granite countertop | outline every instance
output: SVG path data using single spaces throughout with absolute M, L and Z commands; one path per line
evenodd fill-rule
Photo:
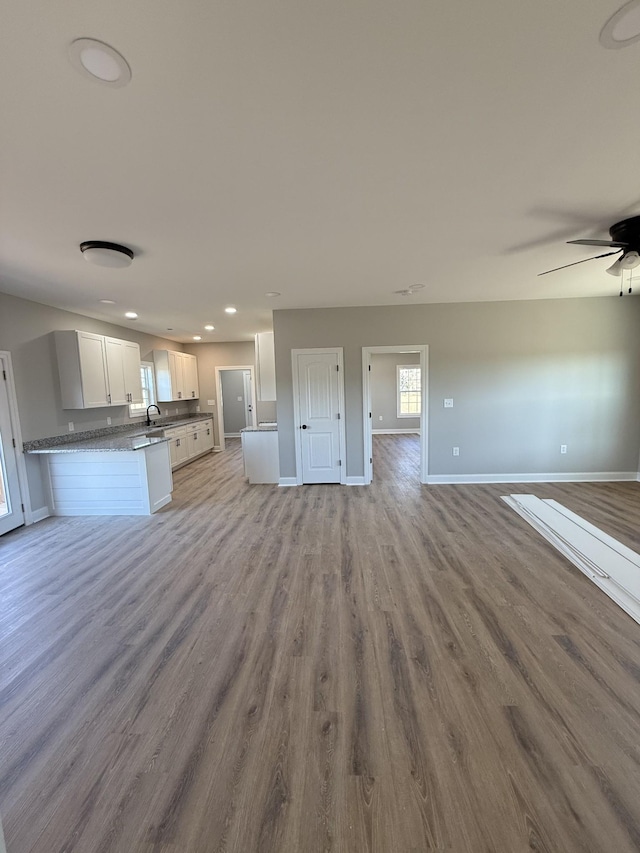
M 32 454 L 70 453 L 77 452 L 113 452 L 139 450 L 149 446 L 170 440 L 161 435 L 148 436 L 147 433 L 159 433 L 164 429 L 213 418 L 211 413 L 200 413 L 192 416 L 169 419 L 157 419 L 151 426 L 141 425 L 124 425 L 77 433 L 25 442 L 23 446 L 25 452 Z
M 263 432 L 268 431 L 275 432 L 279 431 L 277 425 L 267 424 L 263 424 L 256 427 L 246 427 L 240 430 L 241 433 L 254 432 Z
M 117 435 L 113 436 L 103 436 L 96 438 L 70 442 L 26 451 L 32 454 L 43 454 L 89 452 L 116 452 L 140 450 L 152 445 L 168 441 L 168 438 L 160 437 L 148 437 L 144 435 Z

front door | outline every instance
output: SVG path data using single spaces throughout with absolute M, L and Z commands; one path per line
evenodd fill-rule
M 306 484 L 319 483 L 341 483 L 341 382 L 340 361 L 338 352 L 295 353 L 297 368 L 297 386 L 299 423 L 296 424 L 300 438 L 302 473 L 302 482 Z
M 0 355 L 0 535 L 5 533 L 23 524 L 24 520 L 17 468 L 17 460 L 10 414 L 7 387 L 7 378 L 8 365 Z

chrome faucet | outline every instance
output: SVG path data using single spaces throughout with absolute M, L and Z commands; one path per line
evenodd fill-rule
M 147 407 L 146 414 L 146 422 L 147 426 L 150 426 L 152 422 L 151 419 L 149 415 L 149 410 L 154 407 L 157 411 L 159 416 L 161 416 L 161 411 L 157 405 L 156 404 L 152 404 Z

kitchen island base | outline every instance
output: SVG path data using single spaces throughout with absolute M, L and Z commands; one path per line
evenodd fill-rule
M 49 504 L 52 515 L 61 516 L 104 515 L 150 515 L 170 502 L 173 485 L 169 455 L 169 446 L 165 440 L 139 449 L 114 452 L 88 451 L 69 453 L 44 453 L 42 459 L 44 480 L 49 492 Z

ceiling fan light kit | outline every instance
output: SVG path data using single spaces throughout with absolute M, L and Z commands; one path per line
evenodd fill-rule
M 615 250 L 558 267 L 539 274 L 544 275 L 589 261 L 618 254 L 617 258 L 605 272 L 617 277 L 622 276 L 624 270 L 632 270 L 640 265 L 640 216 L 634 216 L 616 223 L 608 229 L 612 240 L 584 239 L 568 241 L 569 244 L 607 247 Z M 632 292 L 631 281 L 630 277 L 628 293 Z M 623 295 L 622 288 L 619 295 Z
M 134 252 L 126 246 L 109 242 L 92 240 L 81 243 L 79 247 L 85 260 L 96 265 L 111 268 L 122 268 L 130 266 L 134 257 Z

